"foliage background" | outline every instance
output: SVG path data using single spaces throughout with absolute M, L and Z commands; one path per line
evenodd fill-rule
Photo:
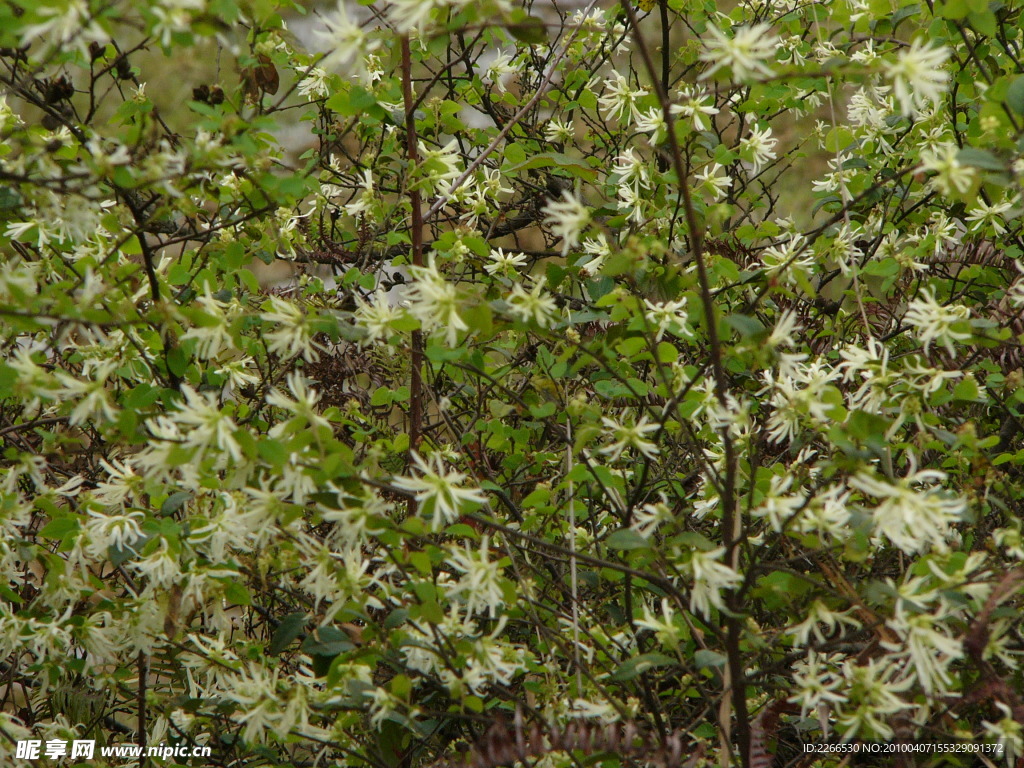
M 764 0 L 727 6 L 682 0 L 573 9 L 529 3 L 416 0 L 317 9 L 267 0 L 164 0 L 144 6 L 112 0 L 10 0 L 0 6 L 0 318 L 0 439 L 4 442 L 0 489 L 0 750 L 27 738 L 211 745 L 203 765 L 627 764 L 833 765 L 847 755 L 804 753 L 804 743 L 934 745 L 934 751 L 856 757 L 871 764 L 1012 764 L 1024 754 L 1020 659 L 1022 421 L 1020 184 L 1024 104 L 1019 3 Z M 301 46 L 285 22 L 305 16 L 320 54 Z M 289 280 L 261 270 L 286 263 Z

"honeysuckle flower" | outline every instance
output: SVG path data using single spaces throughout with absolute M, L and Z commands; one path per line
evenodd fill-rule
M 639 421 L 633 424 L 619 422 L 608 417 L 602 417 L 602 423 L 605 428 L 605 433 L 613 442 L 601 449 L 601 453 L 608 455 L 611 462 L 617 460 L 627 448 L 634 448 L 647 458 L 655 458 L 659 452 L 659 448 L 645 437 L 658 430 L 660 425 L 649 423 L 646 416 L 642 416 Z
M 715 106 L 714 97 L 698 88 L 691 86 L 685 86 L 678 93 L 678 101 L 671 106 L 671 113 L 689 118 L 692 122 L 695 131 L 706 131 L 712 127 L 710 118 L 719 113 L 719 109 Z
M 562 239 L 562 256 L 566 255 L 570 249 L 576 247 L 580 241 L 580 236 L 590 220 L 590 211 L 570 191 L 563 191 L 561 199 L 552 200 L 541 210 L 545 217 L 545 222 L 551 229 L 554 235 Z
M 301 72 L 303 76 L 299 82 L 297 88 L 299 95 L 305 97 L 311 101 L 322 98 L 326 98 L 330 92 L 327 80 L 329 76 L 327 70 L 321 67 L 313 66 L 302 68 Z
M 941 551 L 948 546 L 952 525 L 962 519 L 967 507 L 962 498 L 945 494 L 937 485 L 945 479 L 945 474 L 937 470 L 916 470 L 915 466 L 905 477 L 890 481 L 865 470 L 850 478 L 850 487 L 878 500 L 865 504 L 877 531 L 905 553 L 913 554 L 934 549 Z
M 655 639 L 664 647 L 674 650 L 678 649 L 680 642 L 689 635 L 685 625 L 675 620 L 675 613 L 671 608 L 667 599 L 661 599 L 661 619 L 657 618 L 647 605 L 643 606 L 643 618 L 633 620 L 636 627 L 649 630 L 655 634 Z
M 644 110 L 638 110 L 634 120 L 635 127 L 638 132 L 651 134 L 650 139 L 651 144 L 656 145 L 664 141 L 667 136 L 667 125 L 663 111 L 660 106 L 654 106 Z
M 608 119 L 616 118 L 620 120 L 634 119 L 637 113 L 637 101 L 649 94 L 645 88 L 632 88 L 626 78 L 617 72 L 610 77 L 604 81 L 604 95 L 598 99 L 599 105 Z
M 689 316 L 686 310 L 687 299 L 683 297 L 677 300 L 661 302 L 654 302 L 648 299 L 644 300 L 646 322 L 654 326 L 655 340 L 660 342 L 667 330 L 680 338 L 693 337 L 693 330 L 688 326 Z
M 982 722 L 985 732 L 1001 746 L 1004 753 L 1007 764 L 1011 764 L 1022 755 L 1024 755 L 1024 727 L 1015 716 L 1010 706 L 1003 702 L 995 702 L 995 706 L 1003 716 L 1000 720 L 993 722 L 986 720 Z
M 948 87 L 949 75 L 944 66 L 949 57 L 949 51 L 943 47 L 934 47 L 916 38 L 909 47 L 903 49 L 896 55 L 896 60 L 884 62 L 883 67 L 887 77 L 892 80 L 895 97 L 904 116 L 913 116 L 931 103 L 940 100 Z
M 662 493 L 660 502 L 644 504 L 639 510 L 634 511 L 631 528 L 644 537 L 651 537 L 660 526 L 674 519 L 674 514 L 667 502 L 667 498 Z
M 389 339 L 394 332 L 390 324 L 404 315 L 404 310 L 397 305 L 397 300 L 393 300 L 387 291 L 378 287 L 368 299 L 357 295 L 356 302 L 355 322 L 358 326 L 366 330 L 367 336 L 359 342 L 364 346 Z
M 838 704 L 846 703 L 847 698 L 845 692 L 841 690 L 843 679 L 836 671 L 834 657 L 827 657 L 810 650 L 806 659 L 797 661 L 794 667 L 793 682 L 796 692 L 787 700 L 801 706 L 801 716 L 806 717 L 809 713 L 817 711 L 821 705 Z
M 418 474 L 407 477 L 395 477 L 391 483 L 397 488 L 411 493 L 423 511 L 432 513 L 432 530 L 436 531 L 457 520 L 467 509 L 486 503 L 487 497 L 477 488 L 465 487 L 466 475 L 455 470 L 445 471 L 441 458 L 435 455 L 427 463 L 418 453 L 412 453 L 412 460 Z
M 543 282 L 538 280 L 530 291 L 526 291 L 519 282 L 514 285 L 511 294 L 506 298 L 509 308 L 509 314 L 524 322 L 533 322 L 542 328 L 548 327 L 551 323 L 557 310 L 557 305 L 552 297 L 544 288 Z
M 527 263 L 527 257 L 521 253 L 507 253 L 501 248 L 492 249 L 488 257 L 489 261 L 484 266 L 484 270 L 489 274 L 497 274 L 508 275 L 516 272 Z
M 990 230 L 997 235 L 1003 234 L 1007 231 L 1005 223 L 1005 214 L 1011 210 L 1017 203 L 1017 199 L 1008 199 L 990 205 L 979 199 L 974 207 L 968 213 L 966 221 L 971 224 L 970 230 L 975 231 Z
M 855 631 L 860 627 L 859 621 L 849 616 L 850 610 L 836 611 L 830 609 L 822 600 L 815 600 L 807 611 L 806 618 L 801 622 L 787 629 L 786 634 L 792 636 L 794 645 L 798 647 L 807 646 L 812 633 L 817 644 L 822 644 L 829 640 L 844 635 L 846 626 Z
M 266 327 L 264 334 L 270 351 L 288 358 L 299 356 L 310 362 L 318 361 L 323 347 L 313 339 L 315 334 L 311 321 L 296 303 L 287 301 L 272 295 L 260 316 Z
M 742 576 L 727 565 L 720 561 L 725 551 L 723 547 L 708 551 L 693 550 L 687 567 L 693 578 L 690 600 L 690 609 L 706 618 L 710 618 L 712 606 L 720 610 L 724 607 L 723 591 L 734 588 L 742 582 Z
M 964 194 L 970 189 L 976 177 L 976 170 L 972 167 L 960 163 L 958 157 L 959 151 L 955 144 L 945 143 L 928 150 L 923 151 L 921 155 L 921 167 L 923 171 L 937 173 L 930 181 L 933 187 L 945 195 L 951 195 L 955 193 Z
M 839 729 L 843 729 L 840 736 L 844 742 L 857 736 L 887 740 L 893 738 L 892 716 L 910 708 L 911 704 L 897 694 L 907 692 L 914 682 L 912 678 L 900 678 L 900 667 L 890 659 L 871 659 L 864 665 L 851 660 L 844 661 L 842 665 L 843 686 L 848 692 L 844 701 L 837 704 Z
M 361 25 L 350 18 L 348 11 L 349 4 L 343 0 L 338 0 L 333 13 L 323 19 L 323 27 L 315 31 L 323 46 L 328 49 L 328 54 L 319 62 L 323 70 L 342 70 L 348 72 L 354 72 L 364 77 L 366 76 L 364 57 L 380 46 L 380 40 L 370 38 Z
M 504 581 L 499 561 L 491 559 L 489 554 L 490 550 L 489 538 L 484 535 L 478 548 L 457 548 L 446 558 L 453 568 L 462 574 L 459 580 L 445 587 L 447 594 L 463 605 L 468 614 L 483 612 L 494 618 L 505 600 L 503 586 Z
M 409 268 L 415 278 L 410 290 L 406 291 L 405 300 L 409 312 L 421 322 L 423 331 L 429 333 L 438 328 L 444 328 L 446 343 L 450 346 L 455 346 L 460 332 L 470 330 L 468 326 L 459 314 L 458 294 L 455 286 L 448 282 L 438 270 L 436 260 L 432 259 L 426 266 Z
M 950 356 L 954 354 L 954 342 L 969 340 L 973 336 L 969 330 L 959 330 L 954 327 L 970 318 L 970 309 L 960 304 L 940 304 L 935 297 L 934 290 L 924 288 L 918 298 L 910 302 L 903 319 L 905 323 L 916 330 L 918 338 L 923 342 L 925 353 L 929 350 L 931 343 L 936 342 L 945 347 Z
M 775 148 L 779 139 L 773 138 L 770 126 L 766 126 L 762 129 L 755 125 L 751 127 L 749 134 L 740 141 L 739 149 L 740 155 L 752 165 L 752 173 L 757 174 L 771 161 L 776 159 Z
M 546 140 L 553 143 L 563 143 L 572 142 L 574 135 L 574 128 L 571 122 L 565 122 L 555 119 L 551 119 L 546 124 L 544 130 L 544 135 Z
M 774 57 L 776 51 L 780 44 L 776 35 L 770 33 L 770 24 L 759 23 L 749 26 L 733 27 L 731 37 L 713 24 L 708 24 L 700 59 L 712 65 L 701 74 L 701 79 L 707 79 L 722 68 L 729 68 L 735 81 L 745 82 L 762 77 L 770 77 L 774 71 L 765 63 Z
M 695 175 L 695 179 L 698 183 L 698 188 L 710 196 L 711 200 L 718 201 L 725 197 L 727 190 L 732 186 L 732 179 L 727 174 L 719 175 L 723 168 L 719 163 L 711 163 L 703 168 L 700 172 Z

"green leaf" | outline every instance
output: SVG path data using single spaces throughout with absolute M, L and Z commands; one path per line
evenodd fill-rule
M 307 614 L 303 612 L 297 612 L 286 615 L 275 629 L 266 652 L 271 655 L 278 655 L 301 634 L 307 622 Z
M 622 550 L 631 550 L 645 548 L 650 546 L 647 539 L 632 529 L 625 528 L 614 531 L 610 534 L 605 541 L 606 545 L 611 549 Z
M 547 36 L 546 27 L 542 19 L 531 16 L 526 16 L 523 20 L 516 23 L 511 23 L 506 25 L 507 31 L 516 39 L 520 41 L 531 45 L 547 43 Z
M 727 660 L 725 655 L 716 651 L 710 650 L 697 650 L 694 655 L 694 663 L 701 669 L 723 667 Z
M 610 677 L 611 681 L 624 682 L 634 679 L 650 669 L 675 665 L 675 660 L 664 654 L 656 652 L 650 652 L 630 659 L 623 663 Z
M 227 601 L 236 605 L 252 605 L 252 601 L 251 596 L 248 590 L 244 585 L 237 581 L 229 580 L 225 582 L 224 596 Z
M 39 535 L 45 538 L 63 541 L 74 534 L 79 530 L 79 523 L 77 518 L 69 515 L 67 516 L 59 517 L 52 520 L 48 523 L 39 531 Z
M 327 656 L 332 658 L 355 647 L 348 635 L 343 631 L 332 625 L 317 628 L 306 637 L 300 648 L 304 652 L 311 656 Z
M 181 509 L 184 505 L 192 496 L 192 492 L 186 491 L 179 491 L 171 494 L 163 503 L 159 511 L 161 516 L 168 516 L 172 515 Z
M 1024 114 L 1024 75 L 1019 75 L 1013 81 L 1007 89 L 1005 100 L 1008 106 L 1015 112 L 1019 114 Z
M 973 147 L 965 147 L 958 152 L 957 159 L 961 164 L 975 167 L 987 170 L 1000 171 L 1006 171 L 1007 165 L 991 152 Z
M 952 395 L 954 400 L 963 401 L 978 401 L 980 393 L 977 383 L 973 377 L 969 376 L 964 378 L 954 387 Z
M 724 320 L 727 324 L 739 333 L 743 338 L 748 338 L 765 332 L 766 330 L 763 324 L 755 318 L 744 314 L 735 313 L 725 316 Z

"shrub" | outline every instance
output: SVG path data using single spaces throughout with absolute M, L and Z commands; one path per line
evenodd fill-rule
M 512 3 L 421 0 L 319 9 L 268 0 L 18 1 L 0 6 L 0 244 L 2 503 L 0 638 L 3 749 L 27 740 L 210 746 L 211 756 L 175 756 L 190 765 L 425 765 L 658 761 L 671 765 L 828 765 L 880 744 L 938 763 L 1012 760 L 1024 753 L 1019 613 L 1022 590 L 1021 176 L 1024 112 L 1020 12 L 1014 3 L 762 2 L 734 6 L 664 0 L 566 10 Z M 316 55 L 299 44 L 284 22 L 317 29 Z M 268 278 L 260 263 L 291 266 L 286 280 Z

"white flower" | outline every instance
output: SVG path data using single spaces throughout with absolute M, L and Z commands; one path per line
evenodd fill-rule
M 739 152 L 742 158 L 752 164 L 752 172 L 756 175 L 770 161 L 776 159 L 775 147 L 779 141 L 772 136 L 772 130 L 767 125 L 763 130 L 753 125 L 749 135 L 741 140 L 739 144 Z
M 996 700 L 995 705 L 1003 715 L 1002 719 L 996 722 L 982 721 L 985 731 L 999 743 L 1005 753 L 1005 757 L 1008 765 L 1013 765 L 1015 760 L 1024 754 L 1024 724 L 1019 723 L 1009 705 Z
M 648 299 L 644 300 L 646 321 L 654 327 L 655 335 L 655 341 L 660 341 L 667 330 L 679 337 L 693 337 L 693 331 L 688 325 L 689 316 L 686 310 L 687 299 L 683 297 L 675 301 L 669 301 L 657 303 Z
M 364 346 L 389 339 L 393 333 L 391 323 L 402 316 L 405 312 L 399 307 L 393 306 L 387 291 L 382 288 L 378 288 L 368 300 L 360 296 L 356 296 L 356 302 L 357 308 L 354 314 L 356 323 L 367 331 L 367 337 L 359 343 Z
M 787 629 L 784 633 L 793 637 L 795 647 L 807 646 L 812 633 L 816 642 L 821 644 L 830 639 L 834 640 L 842 636 L 845 626 L 856 630 L 861 626 L 857 620 L 847 615 L 849 611 L 833 611 L 824 603 L 820 600 L 815 600 L 808 609 L 805 620 L 794 626 Z
M 109 462 L 101 458 L 99 462 L 108 475 L 108 479 L 98 483 L 96 488 L 92 492 L 92 498 L 109 508 L 122 504 L 129 497 L 136 498 L 142 489 L 142 478 L 136 475 L 130 464 L 115 459 Z
M 846 701 L 845 695 L 840 692 L 843 681 L 833 670 L 828 658 L 824 658 L 816 652 L 811 651 L 806 660 L 797 662 L 794 666 L 793 683 L 798 692 L 787 700 L 801 706 L 801 715 L 805 717 L 812 712 L 816 712 L 821 704 L 839 704 Z
M 303 75 L 303 79 L 299 81 L 297 88 L 299 95 L 311 100 L 322 98 L 326 98 L 329 94 L 329 90 L 327 80 L 328 72 L 321 67 L 309 66 L 300 70 Z
M 491 274 L 515 272 L 521 267 L 525 266 L 527 258 L 524 254 L 506 253 L 500 248 L 490 250 L 489 259 L 490 263 L 484 264 L 484 270 L 489 274 Z
M 228 456 L 235 461 L 240 461 L 243 455 L 241 447 L 234 437 L 237 427 L 233 420 L 219 408 L 213 395 L 209 393 L 197 393 L 190 386 L 182 384 L 181 390 L 184 396 L 184 401 L 178 405 L 179 410 L 174 415 L 175 425 L 192 427 L 183 433 L 183 444 L 197 449 L 196 461 L 201 461 L 207 452 L 214 448 L 221 454 L 217 458 L 217 466 L 222 469 Z
M 968 340 L 972 335 L 969 331 L 957 330 L 953 326 L 969 319 L 970 311 L 966 306 L 958 304 L 941 305 L 936 299 L 933 291 L 925 288 L 921 293 L 921 297 L 910 302 L 903 320 L 908 325 L 916 329 L 918 337 L 923 343 L 925 352 L 928 352 L 931 343 L 935 341 L 944 346 L 950 355 L 954 354 L 953 342 Z
M 288 394 L 275 386 L 266 396 L 266 404 L 286 411 L 299 421 L 302 429 L 320 428 L 330 430 L 332 425 L 318 413 L 317 405 L 321 396 L 310 387 L 307 378 L 297 371 L 294 371 L 287 376 Z M 268 432 L 269 436 L 276 438 L 286 434 L 288 425 L 286 421 L 277 425 Z
M 487 67 L 484 73 L 483 80 L 497 87 L 499 91 L 505 92 L 504 76 L 518 72 L 517 67 L 512 64 L 512 57 L 503 51 L 499 51 L 495 57 Z
M 772 350 L 782 347 L 796 347 L 796 334 L 802 329 L 796 313 L 793 309 L 786 309 L 779 317 L 773 330 L 765 341 L 764 346 Z
M 391 0 L 391 12 L 388 19 L 393 22 L 399 34 L 407 34 L 414 31 L 424 32 L 430 20 L 431 12 L 443 4 L 432 0 Z
M 638 189 L 646 189 L 650 187 L 649 173 L 645 159 L 638 155 L 633 148 L 629 148 L 614 158 L 613 173 L 618 176 L 618 185 L 628 185 Z
M 953 672 L 949 665 L 963 656 L 963 642 L 943 632 L 942 617 L 926 613 L 910 614 L 905 606 L 905 601 L 900 601 L 897 605 L 895 617 L 887 622 L 887 626 L 900 637 L 901 642 L 881 642 L 882 647 L 898 656 L 907 656 L 923 689 L 927 694 L 949 695 Z
M 598 99 L 599 104 L 607 119 L 617 118 L 621 120 L 634 117 L 637 112 L 636 102 L 648 93 L 644 88 L 632 89 L 627 79 L 619 73 L 615 73 L 613 76 L 604 81 L 605 94 Z
M 789 284 L 798 285 L 801 277 L 807 277 L 815 266 L 817 262 L 814 255 L 808 247 L 807 240 L 801 235 L 797 234 L 787 241 L 764 249 L 761 253 L 761 260 L 767 275 L 777 279 L 781 277 Z
M 556 301 L 544 290 L 542 281 L 537 281 L 532 290 L 528 292 L 518 283 L 514 285 L 511 293 L 506 300 L 509 306 L 509 314 L 524 322 L 534 321 L 541 328 L 548 328 L 557 309 Z
M 590 220 L 590 212 L 570 191 L 564 191 L 561 200 L 552 200 L 541 210 L 545 217 L 545 222 L 551 229 L 555 236 L 562 238 L 563 242 L 562 256 L 566 255 L 570 249 L 578 245 L 580 241 L 580 236 Z
M 844 661 L 842 669 L 843 677 L 843 687 L 848 693 L 849 702 L 837 707 L 839 711 L 838 725 L 846 730 L 841 734 L 842 741 L 848 741 L 858 735 L 865 739 L 872 738 L 885 741 L 892 738 L 894 732 L 890 724 L 894 720 L 891 716 L 908 708 L 909 704 L 897 695 L 908 690 L 913 683 L 912 677 L 897 681 L 899 667 L 887 658 L 881 661 L 873 659 L 862 665 L 850 660 Z
M 437 531 L 446 525 L 457 520 L 461 514 L 463 506 L 485 504 L 487 499 L 480 489 L 461 487 L 466 479 L 466 474 L 455 471 L 445 472 L 440 456 L 434 455 L 431 459 L 433 466 L 424 461 L 418 454 L 413 453 L 412 457 L 419 476 L 407 477 L 397 477 L 391 482 L 395 487 L 413 494 L 422 511 L 432 513 L 432 530 Z
M 710 618 L 712 605 L 721 610 L 724 606 L 722 590 L 734 588 L 742 582 L 742 576 L 729 567 L 719 561 L 725 552 L 724 547 L 705 552 L 696 550 L 692 552 L 689 568 L 694 580 L 690 601 L 691 610 L 702 615 L 706 618 Z
M 419 320 L 425 333 L 429 333 L 438 328 L 444 328 L 446 341 L 449 346 L 456 346 L 459 332 L 469 330 L 469 327 L 458 314 L 459 303 L 455 286 L 450 284 L 439 272 L 433 258 L 428 265 L 422 267 L 412 266 L 410 271 L 415 279 L 411 289 L 407 293 L 407 302 L 410 313 Z
M 483 536 L 478 549 L 460 548 L 448 557 L 448 562 L 463 575 L 458 581 L 446 586 L 446 594 L 464 604 L 468 614 L 473 614 L 481 610 L 486 611 L 492 619 L 505 601 L 503 587 L 504 580 L 499 562 L 489 559 L 489 537 Z
M 563 122 L 556 119 L 550 119 L 546 125 L 544 131 L 544 135 L 546 140 L 553 143 L 566 143 L 572 141 L 575 134 L 572 122 Z
M 672 105 L 671 112 L 691 119 L 695 131 L 706 131 L 711 129 L 710 117 L 719 113 L 719 109 L 715 105 L 713 97 L 696 87 L 686 86 L 680 90 L 678 94 L 679 102 Z
M 921 156 L 921 171 L 936 171 L 936 176 L 931 179 L 931 186 L 947 196 L 955 192 L 966 193 L 970 188 L 975 178 L 975 169 L 960 163 L 958 159 L 958 149 L 953 142 L 937 145 L 934 149 L 922 151 Z
M 769 32 L 770 24 L 760 23 L 750 26 L 736 28 L 732 39 L 712 24 L 708 25 L 706 31 L 710 38 L 704 41 L 704 49 L 700 55 L 700 59 L 713 65 L 701 75 L 701 80 L 710 77 L 721 68 L 728 67 L 732 70 L 733 79 L 739 83 L 755 79 L 758 74 L 769 78 L 774 72 L 764 63 L 773 57 L 779 45 L 779 39 Z
M 658 642 L 663 646 L 674 650 L 678 648 L 680 641 L 688 636 L 686 625 L 674 621 L 674 615 L 667 598 L 663 598 L 661 602 L 662 619 L 656 618 L 648 606 L 643 606 L 643 617 L 633 622 L 639 628 L 647 629 L 653 632 Z
M 961 520 L 966 509 L 965 501 L 961 498 L 944 496 L 937 484 L 946 477 L 942 472 L 935 470 L 917 470 L 914 466 L 905 478 L 899 478 L 893 483 L 865 470 L 850 478 L 849 486 L 879 500 L 873 508 L 868 507 L 875 529 L 906 554 L 914 554 L 934 548 L 941 550 L 946 548 L 952 525 Z
M 665 495 L 661 493 L 661 500 L 656 503 L 649 503 L 645 504 L 633 513 L 633 521 L 630 527 L 642 536 L 649 538 L 663 523 L 670 522 L 674 519 L 673 510 L 669 507 Z
M 949 56 L 949 51 L 943 47 L 932 47 L 917 39 L 911 44 L 910 48 L 901 50 L 895 62 L 887 61 L 883 66 L 886 74 L 893 82 L 894 94 L 905 116 L 914 116 L 930 103 L 940 101 L 948 85 L 949 75 L 943 67 Z
M 43 53 L 72 43 L 82 54 L 87 56 L 90 42 L 105 43 L 110 39 L 97 20 L 97 14 L 90 10 L 89 3 L 85 0 L 72 0 L 66 3 L 43 5 L 33 9 L 34 13 L 45 21 L 23 27 L 21 33 L 21 43 L 26 46 L 37 40 L 43 39 Z
M 450 195 L 456 192 L 451 186 L 451 181 L 461 175 L 460 165 L 462 160 L 457 141 L 453 139 L 444 146 L 436 149 L 432 149 L 421 141 L 419 145 L 419 155 L 420 163 L 417 171 L 423 174 L 428 182 L 432 187 Z
M 724 197 L 727 191 L 731 186 L 732 180 L 727 174 L 720 176 L 717 174 L 724 168 L 719 163 L 715 162 L 705 166 L 703 170 L 697 174 L 695 178 L 698 183 L 698 188 L 710 196 L 712 200 L 717 201 Z
M 89 541 L 86 551 L 93 557 L 106 558 L 108 549 L 126 551 L 144 536 L 139 525 L 145 520 L 145 513 L 137 510 L 120 514 L 106 514 L 89 510 L 89 521 L 84 525 Z
M 378 199 L 375 192 L 373 175 L 371 169 L 363 169 L 362 178 L 358 183 L 360 192 L 349 202 L 342 206 L 347 213 L 357 219 L 362 219 L 373 212 L 373 208 Z
M 226 311 L 231 306 L 218 300 L 211 294 L 209 284 L 206 284 L 203 295 L 194 300 L 202 314 L 201 321 L 190 327 L 181 339 L 196 339 L 196 353 L 199 357 L 209 360 L 217 357 L 226 350 L 233 350 L 235 346 L 229 327 L 229 319 Z
M 653 106 L 644 111 L 638 110 L 634 120 L 634 124 L 637 131 L 643 133 L 650 133 L 650 143 L 655 145 L 661 143 L 667 136 L 667 126 L 663 111 L 659 106 Z
M 307 362 L 318 362 L 320 345 L 313 341 L 314 332 L 311 322 L 297 305 L 272 295 L 260 316 L 264 323 L 263 337 L 268 343 L 269 352 L 288 358 L 301 355 Z
M 324 68 L 356 72 L 365 77 L 364 57 L 380 46 L 380 40 L 370 40 L 361 26 L 350 19 L 347 9 L 348 3 L 344 0 L 338 0 L 334 13 L 329 17 L 323 19 L 323 29 L 316 30 L 316 34 L 331 51 L 320 62 Z
M 609 456 L 611 462 L 618 459 L 626 448 L 631 447 L 635 448 L 643 455 L 648 458 L 654 458 L 659 452 L 658 447 L 653 443 L 645 439 L 646 435 L 659 430 L 659 425 L 650 423 L 645 415 L 635 424 L 623 424 L 607 417 L 601 417 L 605 428 L 605 435 L 614 442 L 600 449 L 601 453 Z
M 989 205 L 979 199 L 975 207 L 969 211 L 966 221 L 972 223 L 971 231 L 981 231 L 989 228 L 996 234 L 1002 234 L 1007 231 L 1004 221 L 1004 214 L 1011 210 L 1016 203 L 1016 199 L 1011 199 Z

